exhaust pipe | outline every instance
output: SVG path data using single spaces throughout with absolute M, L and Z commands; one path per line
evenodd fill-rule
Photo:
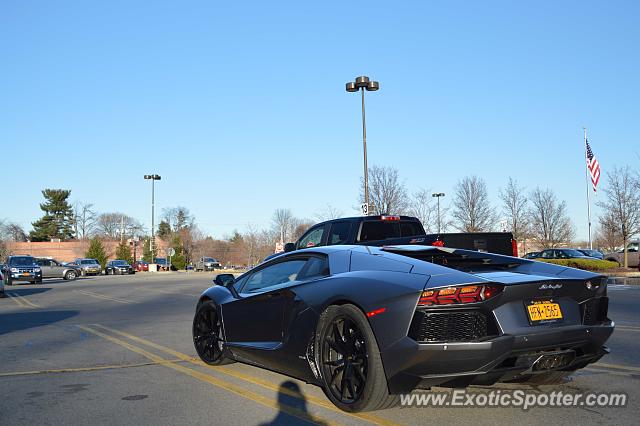
M 574 350 L 568 350 L 566 351 L 556 352 L 542 355 L 532 364 L 531 369 L 532 372 L 541 372 L 563 368 L 571 364 L 577 356 Z

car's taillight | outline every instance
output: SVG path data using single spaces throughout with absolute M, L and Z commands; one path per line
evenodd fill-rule
M 504 287 L 496 285 L 469 285 L 471 286 L 449 287 L 440 289 L 423 291 L 420 297 L 418 304 L 420 306 L 438 305 L 461 304 L 481 302 L 489 299 L 495 296 L 501 292 Z
M 444 242 L 440 240 L 437 240 L 431 243 L 432 246 L 440 247 L 444 247 Z
M 383 215 L 379 218 L 383 221 L 398 221 L 400 220 L 400 216 L 396 215 Z
M 517 240 L 513 239 L 512 240 L 512 255 L 515 257 L 519 257 L 518 254 L 518 249 Z

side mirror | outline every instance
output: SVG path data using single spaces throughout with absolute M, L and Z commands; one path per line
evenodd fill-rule
M 221 286 L 228 287 L 234 284 L 235 282 L 235 278 L 233 274 L 219 274 L 213 279 L 214 284 Z
M 295 243 L 289 242 L 284 245 L 284 252 L 291 252 L 296 250 L 296 246 Z

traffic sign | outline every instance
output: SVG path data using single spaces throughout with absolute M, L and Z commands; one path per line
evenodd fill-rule
M 361 206 L 362 215 L 367 216 L 369 215 L 369 211 L 368 204 L 366 203 L 362 203 Z
M 170 247 L 167 251 L 167 255 L 170 256 L 174 256 L 175 254 L 175 249 L 172 247 Z

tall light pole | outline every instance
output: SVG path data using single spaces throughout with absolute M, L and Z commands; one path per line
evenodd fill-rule
M 369 203 L 368 172 L 367 157 L 366 134 L 365 102 L 365 91 L 377 91 L 379 88 L 379 82 L 370 80 L 368 76 L 358 76 L 354 82 L 346 82 L 346 91 L 353 92 L 361 91 L 362 117 L 363 139 L 364 163 L 364 183 L 365 201 L 367 214 L 370 214 Z
M 437 198 L 437 211 L 438 219 L 437 217 L 438 229 L 438 233 L 442 232 L 441 231 L 441 224 L 440 205 L 440 197 L 446 196 L 445 195 L 445 193 L 433 193 L 432 196 Z
M 152 264 L 154 261 L 153 257 L 155 256 L 154 247 L 155 249 L 155 238 L 154 234 L 155 232 L 154 226 L 155 228 L 154 219 L 154 184 L 156 180 L 161 180 L 161 176 L 154 174 L 150 175 L 144 175 L 144 179 L 152 181 L 151 204 L 151 230 L 150 249 L 152 257 L 151 262 Z

